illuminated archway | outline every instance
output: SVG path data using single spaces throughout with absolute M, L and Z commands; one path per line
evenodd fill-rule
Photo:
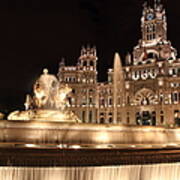
M 136 105 L 143 106 L 149 105 L 153 105 L 157 103 L 157 97 L 156 99 L 155 94 L 152 90 L 144 88 L 142 89 L 136 93 L 134 100 L 134 104 Z

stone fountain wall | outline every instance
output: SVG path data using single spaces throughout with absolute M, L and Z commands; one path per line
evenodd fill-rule
M 70 148 L 74 146 L 81 148 L 130 148 L 134 149 L 143 148 L 149 149 L 154 148 L 180 148 L 180 128 L 149 127 L 112 125 L 96 125 L 90 124 L 62 123 L 30 121 L 7 121 L 3 120 L 5 121 L 0 121 L 0 146 L 6 145 L 8 144 L 13 145 L 20 145 L 33 144 L 34 146 L 38 145 L 42 146 L 49 145 L 56 147 L 63 147 Z

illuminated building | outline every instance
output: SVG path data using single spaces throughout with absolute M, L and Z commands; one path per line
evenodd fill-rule
M 128 54 L 125 67 L 122 66 L 119 55 L 115 53 L 114 68 L 108 71 L 108 83 L 98 83 L 96 67 L 97 60 L 95 48 L 83 48 L 77 66 L 73 67 L 66 67 L 62 61 L 59 73 L 59 81 L 45 69 L 44 72 L 35 83 L 33 88 L 34 92 L 33 96 L 28 95 L 25 104 L 25 111 L 18 111 L 11 113 L 8 120 L 0 120 L 0 180 L 60 180 L 127 180 L 131 179 L 136 180 L 180 180 L 180 128 L 170 127 L 160 127 L 119 125 L 119 123 L 125 124 L 141 124 L 162 125 L 175 123 L 179 116 L 178 105 L 180 95 L 176 92 L 178 88 L 178 68 L 179 64 L 176 58 L 176 51 L 171 47 L 170 42 L 166 40 L 166 24 L 165 13 L 160 3 L 156 3 L 153 9 L 144 6 L 142 25 L 143 38 L 135 48 L 133 54 L 133 58 Z M 73 111 L 85 122 L 102 123 L 104 124 L 92 124 L 80 123 L 71 111 Z M 71 92 L 68 101 L 66 97 Z M 117 125 L 103 123 L 118 123 Z M 72 93 L 69 87 L 69 85 L 72 89 Z
M 179 125 L 180 111 L 179 107 L 180 99 L 180 94 L 179 90 L 180 84 L 180 59 L 178 59 L 176 50 L 172 47 L 171 43 L 167 38 L 167 23 L 165 10 L 160 1 L 155 2 L 153 7 L 151 7 L 146 4 L 144 5 L 143 14 L 141 20 L 141 28 L 142 36 L 138 43 L 138 45 L 134 47 L 132 54 L 127 54 L 125 61 L 125 66 L 122 66 L 119 58 L 116 53 L 115 58 L 116 64 L 113 69 L 108 70 L 108 83 L 101 83 L 97 82 L 97 72 L 96 67 L 98 59 L 96 52 L 96 48 L 83 47 L 76 66 L 65 66 L 64 59 L 60 64 L 58 76 L 61 83 L 66 83 L 74 90 L 69 98 L 70 104 L 70 108 L 83 122 L 96 123 L 133 124 L 144 125 L 170 125 L 174 124 Z M 118 79 L 113 80 L 114 76 Z

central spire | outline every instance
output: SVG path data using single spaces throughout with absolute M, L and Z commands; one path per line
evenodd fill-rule
M 155 9 L 160 5 L 162 4 L 161 1 L 162 0 L 154 0 L 154 7 Z
M 155 9 L 160 5 L 162 4 L 161 0 L 153 0 L 155 1 L 150 0 L 146 0 L 143 5 L 144 8 L 151 7 L 153 6 Z
M 154 8 L 157 8 L 157 0 L 154 0 Z

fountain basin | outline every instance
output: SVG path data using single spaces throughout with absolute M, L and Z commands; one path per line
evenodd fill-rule
M 133 126 L 111 125 L 84 124 L 70 123 L 49 122 L 41 121 L 12 121 L 0 120 L 0 147 L 7 146 L 14 147 L 39 148 L 59 148 L 86 149 L 88 148 L 99 149 L 148 149 L 167 148 L 171 147 L 176 148 L 180 148 L 180 128 L 172 128 L 143 126 Z
M 31 179 L 36 180 L 45 179 L 49 180 L 64 179 L 72 180 L 77 179 L 83 180 L 88 179 L 97 179 L 118 180 L 121 178 L 124 180 L 129 180 L 133 177 L 135 179 L 146 179 L 151 180 L 152 178 L 174 180 L 179 178 L 180 146 L 180 128 L 149 127 L 112 125 L 100 125 L 73 123 L 66 123 L 38 121 L 10 121 L 2 120 L 0 124 L 0 175 L 1 179 L 26 180 Z M 161 171 L 164 173 L 156 173 Z

